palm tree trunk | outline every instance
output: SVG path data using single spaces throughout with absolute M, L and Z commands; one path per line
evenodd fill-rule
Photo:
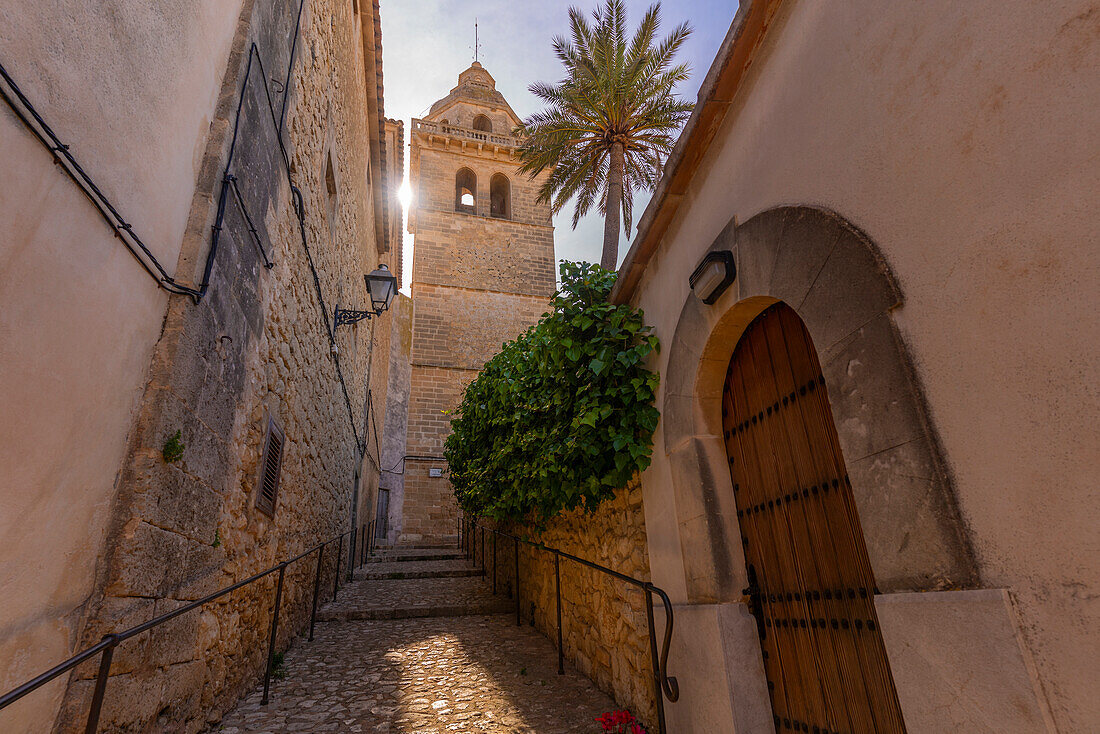
M 604 269 L 615 271 L 617 263 L 618 248 L 623 188 L 622 184 L 625 164 L 625 153 L 621 142 L 615 141 L 612 145 L 610 156 L 607 199 L 603 248 L 601 260 L 601 265 Z

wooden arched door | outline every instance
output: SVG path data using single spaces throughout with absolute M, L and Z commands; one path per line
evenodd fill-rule
M 723 400 L 723 427 L 750 584 L 749 594 L 761 639 L 762 654 L 777 731 L 864 734 L 905 731 L 874 607 L 875 584 L 831 412 L 821 368 L 809 335 L 795 311 L 779 302 L 755 318 L 742 337 L 730 363 Z

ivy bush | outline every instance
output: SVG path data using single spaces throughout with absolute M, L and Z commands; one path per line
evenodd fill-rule
M 517 339 L 506 343 L 469 385 L 451 423 L 452 431 L 444 447 L 458 503 L 467 513 L 499 520 L 511 519 L 539 523 L 578 506 L 592 510 L 649 465 L 658 412 L 653 405 L 659 376 L 644 367 L 645 358 L 659 346 L 639 309 L 607 302 L 616 275 L 591 263 L 561 263 L 561 287 L 553 301 L 553 309 Z

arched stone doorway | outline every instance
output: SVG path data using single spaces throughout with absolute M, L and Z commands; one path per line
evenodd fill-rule
M 874 606 L 876 588 L 847 471 L 830 410 L 826 383 L 811 337 L 795 311 L 779 301 L 763 311 L 749 325 L 738 342 L 726 374 L 722 400 L 722 422 L 740 534 L 748 574 L 750 603 L 757 625 L 775 728 L 780 731 L 831 732 L 901 732 L 905 730 Z
M 884 592 L 973 587 L 977 576 L 973 559 L 955 504 L 949 478 L 905 349 L 891 314 L 902 302 L 901 290 L 872 242 L 860 230 L 833 213 L 809 207 L 784 207 L 763 212 L 742 223 L 731 222 L 709 248 L 734 252 L 737 280 L 715 304 L 707 306 L 690 293 L 683 304 L 663 371 L 661 436 L 671 469 L 687 598 L 692 603 L 737 601 L 748 582 L 735 513 L 722 432 L 721 402 L 728 365 L 742 334 L 759 314 L 777 302 L 785 303 L 799 316 L 815 347 L 832 397 L 830 408 L 859 509 L 869 557 L 878 586 Z
M 810 207 L 783 207 L 762 212 L 743 222 L 731 221 L 708 248 L 733 252 L 737 280 L 710 306 L 687 290 L 661 368 L 661 420 L 646 502 L 646 525 L 655 583 L 664 583 L 677 605 L 677 653 L 695 661 L 702 677 L 681 684 L 682 707 L 669 710 L 679 726 L 699 730 L 712 725 L 731 731 L 764 731 L 774 726 L 767 685 L 770 672 L 760 663 L 758 625 L 742 591 L 750 584 L 724 434 L 722 406 L 730 361 L 746 330 L 761 313 L 781 302 L 797 315 L 814 346 L 829 395 L 828 408 L 844 460 L 874 582 L 875 613 L 883 615 L 882 600 L 892 597 L 892 622 L 883 617 L 882 631 L 900 704 L 911 730 L 921 730 L 921 702 L 928 688 L 913 683 L 914 649 L 897 631 L 916 618 L 909 611 L 913 592 L 976 588 L 979 582 L 966 531 L 957 511 L 950 479 L 904 342 L 894 322 L 894 312 L 902 303 L 902 291 L 876 247 L 863 232 L 834 213 Z M 729 682 L 725 692 L 710 684 L 719 670 Z M 913 643 L 928 632 L 913 626 Z M 907 656 L 900 674 L 895 657 Z

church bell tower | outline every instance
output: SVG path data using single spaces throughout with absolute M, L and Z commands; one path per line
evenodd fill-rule
M 451 539 L 457 533 L 458 509 L 442 457 L 443 443 L 450 430 L 450 417 L 443 412 L 458 406 L 463 390 L 502 343 L 519 335 L 546 312 L 555 289 L 555 258 L 550 206 L 536 201 L 542 177 L 532 180 L 520 173 L 516 150 L 520 142 L 511 132 L 520 121 L 485 68 L 477 61 L 459 75 L 458 85 L 432 106 L 426 118 L 411 120 L 410 181 L 414 197 L 408 221 L 414 240 L 412 279 L 413 325 L 409 410 L 404 485 L 399 543 L 439 542 Z

